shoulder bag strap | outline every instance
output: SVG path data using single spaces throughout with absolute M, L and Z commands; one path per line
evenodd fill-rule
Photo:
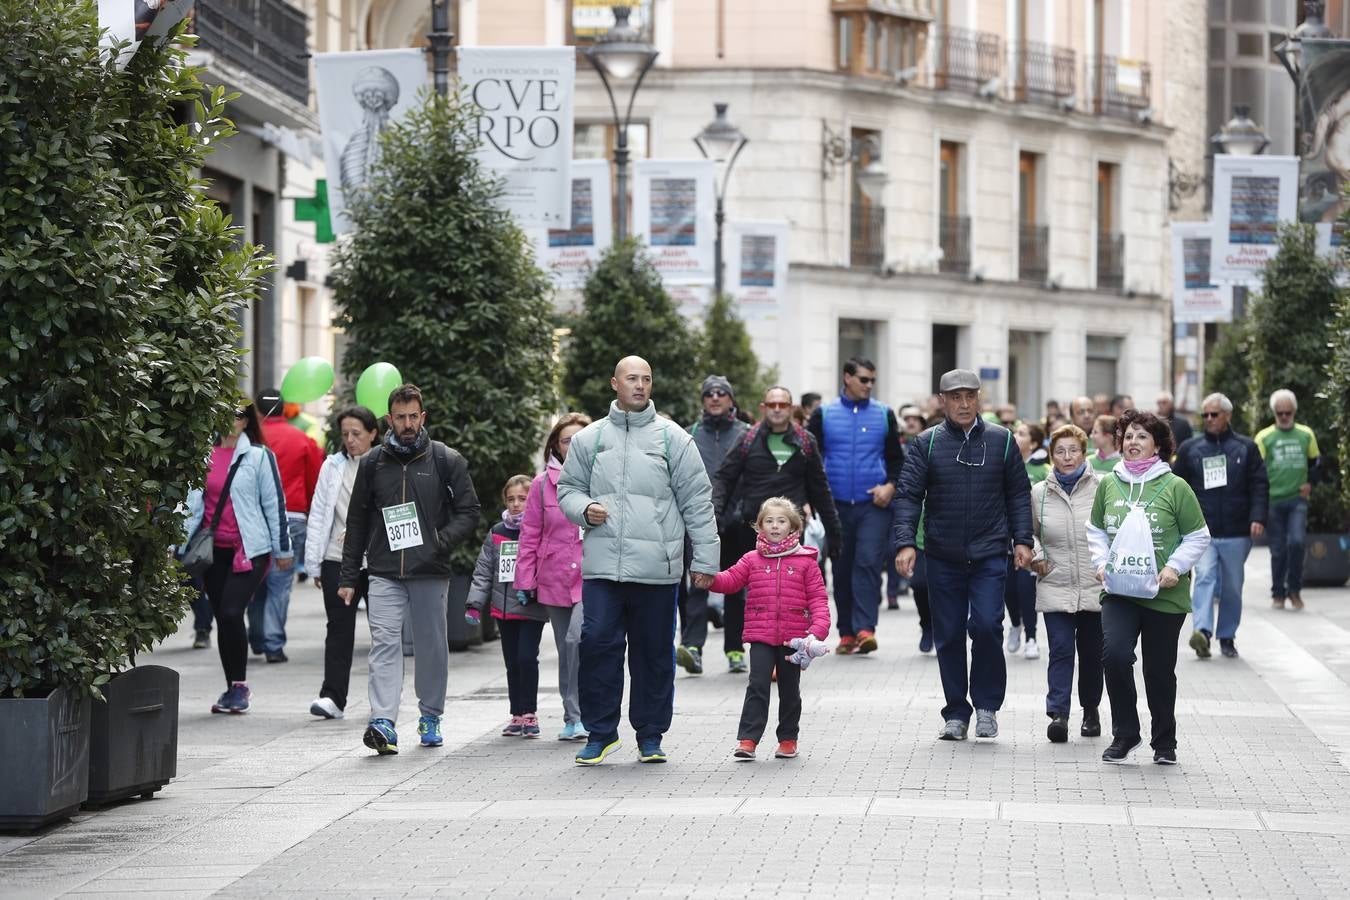
M 230 489 L 236 473 L 243 460 L 243 455 L 239 455 L 233 460 L 211 521 L 210 529 L 213 533 L 218 527 L 222 517 L 225 505 L 229 500 Z

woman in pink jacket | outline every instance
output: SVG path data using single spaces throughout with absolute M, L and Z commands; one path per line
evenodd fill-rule
M 777 758 L 796 758 L 801 708 L 800 684 L 801 670 L 826 650 L 822 643 L 831 628 L 828 598 L 814 548 L 799 545 L 804 520 L 794 504 L 785 497 L 774 497 L 763 502 L 756 521 L 757 547 L 712 580 L 711 591 L 727 594 L 747 587 L 743 636 L 749 645 L 750 671 L 734 758 L 751 761 L 767 725 L 771 681 L 777 669 L 779 710 Z
M 557 739 L 565 741 L 585 741 L 589 732 L 580 720 L 578 690 L 579 648 L 582 619 L 581 588 L 582 532 L 566 518 L 558 504 L 557 483 L 573 437 L 592 420 L 586 414 L 570 413 L 561 417 L 551 430 L 544 449 L 545 471 L 536 477 L 530 490 L 522 524 L 514 587 L 547 610 L 558 653 L 559 691 L 563 702 L 565 725 Z

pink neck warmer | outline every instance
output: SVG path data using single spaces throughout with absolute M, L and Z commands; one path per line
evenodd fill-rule
M 762 533 L 757 536 L 756 548 L 759 553 L 767 557 L 775 557 L 789 555 L 795 552 L 799 545 L 800 536 L 799 532 L 793 532 L 780 542 L 772 542 Z
M 1159 455 L 1155 454 L 1150 457 L 1138 460 L 1134 460 L 1124 459 L 1124 465 L 1129 473 L 1136 476 L 1141 476 L 1147 472 L 1156 464 L 1160 461 Z

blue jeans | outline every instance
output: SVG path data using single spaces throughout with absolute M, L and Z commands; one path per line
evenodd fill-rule
M 1014 557 L 1008 557 L 1004 599 L 1011 628 L 1022 628 L 1026 640 L 1035 640 L 1037 636 L 1036 591 L 1036 578 L 1030 570 L 1016 570 Z
M 1002 644 L 1003 630 L 1005 559 L 999 556 L 963 563 L 950 562 L 927 555 L 925 559 L 930 600 L 933 635 L 946 704 L 942 711 L 944 721 L 954 719 L 969 721 L 973 709 L 999 710 L 1004 700 L 1007 676 Z M 967 677 L 966 633 L 971 638 L 969 681 Z
M 833 564 L 834 582 L 833 587 L 838 620 L 838 630 L 841 636 L 854 636 L 862 631 L 876 631 L 878 620 L 883 568 L 888 547 L 892 516 L 890 508 L 880 508 L 869 501 L 855 503 L 838 503 L 837 508 L 842 528 L 842 547 L 837 559 Z
M 579 696 L 581 719 L 589 727 L 591 739 L 608 743 L 618 737 L 624 681 L 625 643 L 631 687 L 629 702 L 629 720 L 639 741 L 660 738 L 669 728 L 672 720 L 675 664 L 674 649 L 677 585 L 628 583 L 586 578 L 582 584 L 583 610 L 579 670 Z
M 296 572 L 294 568 L 281 571 L 274 560 L 249 610 L 249 633 L 250 643 L 256 651 L 260 648 L 267 653 L 278 653 L 284 648 L 286 641 L 285 629 L 291 592 Z M 307 532 L 306 517 L 300 514 L 288 513 L 287 518 L 292 547 L 297 561 L 303 559 Z
M 1291 594 L 1301 593 L 1304 549 L 1308 518 L 1308 501 L 1300 496 L 1273 503 L 1270 507 L 1267 522 L 1267 534 L 1271 551 L 1272 596 L 1281 599 Z
M 1192 599 L 1193 626 L 1197 630 L 1206 631 L 1222 640 L 1234 638 L 1241 618 L 1244 566 L 1252 545 L 1251 538 L 1214 538 L 1194 568 Z M 1215 625 L 1215 599 L 1218 595 L 1217 612 L 1217 629 Z
M 211 632 L 213 623 L 213 612 L 209 598 L 206 594 L 201 580 L 194 578 L 189 579 L 196 596 L 192 604 L 194 631 Z
M 1048 688 L 1046 706 L 1047 715 L 1068 715 L 1071 707 L 1073 678 L 1076 648 L 1079 666 L 1078 689 L 1079 705 L 1085 709 L 1096 709 L 1100 704 L 1103 692 L 1103 642 L 1102 617 L 1100 612 L 1079 611 L 1075 613 L 1057 612 L 1045 612 L 1044 619 L 1049 647 L 1047 678 Z

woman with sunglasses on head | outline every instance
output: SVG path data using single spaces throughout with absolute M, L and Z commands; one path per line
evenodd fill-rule
M 264 442 L 260 419 L 252 403 L 237 409 L 232 432 L 221 437 L 211 452 L 204 489 L 193 490 L 188 497 L 189 516 L 186 529 L 188 540 L 203 526 L 213 529 L 214 559 L 202 579 L 216 621 L 219 653 L 228 688 L 211 708 L 213 713 L 244 713 L 249 707 L 250 691 L 247 684 L 248 645 L 244 620 L 245 611 L 273 559 L 280 569 L 290 569 L 293 561 L 279 471 Z

